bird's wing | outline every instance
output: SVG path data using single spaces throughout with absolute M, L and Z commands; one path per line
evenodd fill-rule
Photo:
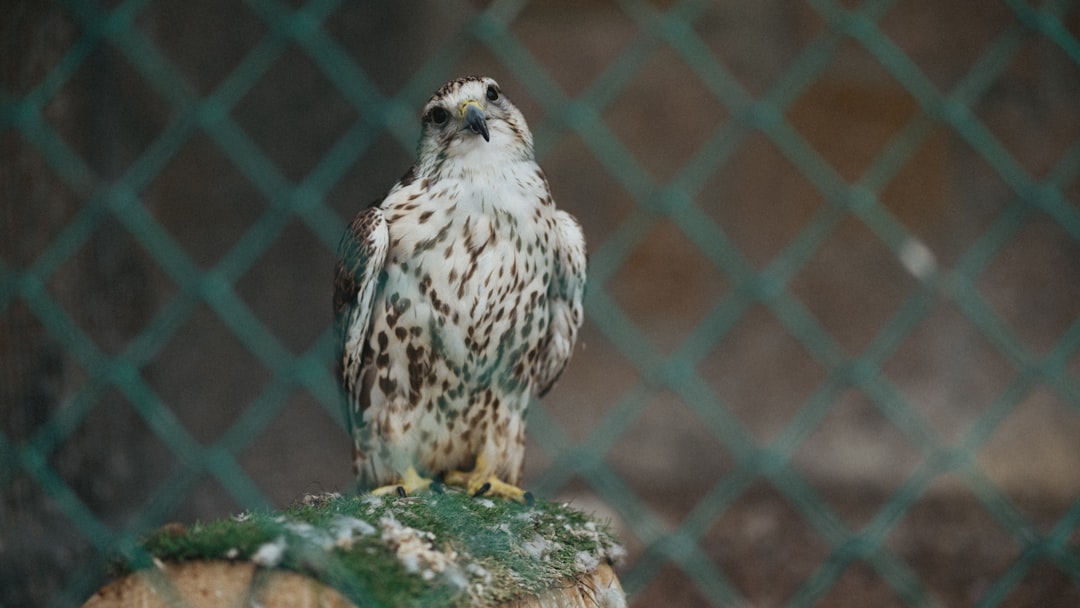
M 371 207 L 358 214 L 349 225 L 339 245 L 334 286 L 333 302 L 338 340 L 339 372 L 348 400 L 346 416 L 350 432 L 358 426 L 359 419 L 367 405 L 367 392 L 363 386 L 363 377 L 370 361 L 364 361 L 371 356 L 365 349 L 371 329 L 372 313 L 375 297 L 380 288 L 380 277 L 387 257 L 388 241 L 388 226 L 380 207 Z
M 552 387 L 571 357 L 583 319 L 583 303 L 586 279 L 587 256 L 583 231 L 575 218 L 566 212 L 556 211 L 556 263 L 554 276 L 548 287 L 549 319 L 547 330 L 540 347 L 540 353 L 534 368 L 537 392 L 542 396 Z

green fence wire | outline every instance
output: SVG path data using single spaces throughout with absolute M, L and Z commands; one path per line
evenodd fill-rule
M 548 117 L 533 126 L 541 160 L 566 136 L 575 135 L 636 206 L 591 254 L 588 316 L 640 375 L 638 385 L 619 397 L 582 442 L 573 439 L 537 407 L 529 431 L 554 459 L 534 482 L 543 495 L 579 476 L 627 521 L 646 549 L 621 575 L 627 590 L 643 590 L 668 564 L 675 564 L 716 606 L 743 605 L 746 600 L 727 575 L 703 551 L 698 541 L 753 481 L 768 479 L 829 545 L 829 554 L 787 601 L 794 606 L 814 605 L 856 560 L 868 564 L 908 606 L 933 606 L 938 601 L 916 571 L 884 543 L 885 538 L 937 478 L 950 473 L 962 480 L 989 514 L 1023 550 L 978 601 L 988 607 L 1002 602 L 1037 561 L 1049 561 L 1080 586 L 1080 552 L 1070 540 L 1080 522 L 1080 499 L 1046 532 L 1040 531 L 982 471 L 973 456 L 1032 389 L 1044 386 L 1080 414 L 1080 385 L 1066 368 L 1080 348 L 1080 319 L 1075 319 L 1046 354 L 1035 353 L 1009 329 L 974 284 L 1034 212 L 1045 213 L 1074 241 L 1080 242 L 1080 213 L 1064 192 L 1080 173 L 1080 140 L 1073 142 L 1052 170 L 1037 178 L 997 139 L 972 109 L 1031 37 L 1043 37 L 1080 66 L 1080 42 L 1063 21 L 1075 3 L 1005 1 L 1014 18 L 951 90 L 941 90 L 879 26 L 898 2 L 868 0 L 856 8 L 828 0 L 809 0 L 825 26 L 763 94 L 750 93 L 720 61 L 693 27 L 710 3 L 689 0 L 661 9 L 641 0 L 622 0 L 620 9 L 635 25 L 638 33 L 582 93 L 571 98 L 510 29 L 525 2 L 496 1 L 473 16 L 462 32 L 424 62 L 395 96 L 387 97 L 322 25 L 343 4 L 338 0 L 314 0 L 294 9 L 275 0 L 247 2 L 267 30 L 234 70 L 207 95 L 195 91 L 135 22 L 150 1 L 128 0 L 108 9 L 93 1 L 59 1 L 80 28 L 77 41 L 39 83 L 22 96 L 0 91 L 0 129 L 14 131 L 39 153 L 67 188 L 85 203 L 28 267 L 0 260 L 0 316 L 18 300 L 87 372 L 75 398 L 25 441 L 0 435 L 6 486 L 16 473 L 28 475 L 86 538 L 99 560 L 130 547 L 140 533 L 168 518 L 170 511 L 206 476 L 218 480 L 241 506 L 264 506 L 269 500 L 236 460 L 297 389 L 305 390 L 337 416 L 338 391 L 325 359 L 333 339 L 329 327 L 308 351 L 295 356 L 238 295 L 235 285 L 294 220 L 302 222 L 332 251 L 345 224 L 324 201 L 385 129 L 411 150 L 416 130 L 394 127 L 415 114 L 415 102 L 453 71 L 467 44 L 480 44 L 515 74 Z M 922 267 L 913 289 L 861 353 L 851 356 L 793 293 L 789 284 L 843 220 L 858 219 L 901 261 L 919 253 L 919 239 L 880 201 L 885 188 L 936 129 L 946 128 L 966 142 L 1012 191 L 1013 201 L 950 268 Z M 952 302 L 1019 372 L 959 441 L 947 443 L 880 369 L 927 316 L 937 298 Z M 921 462 L 863 528 L 853 530 L 790 461 L 844 391 L 856 387 L 922 454 Z M 842 177 L 788 120 L 788 109 L 828 67 L 841 45 L 860 44 L 921 108 L 855 180 Z M 182 463 L 133 520 L 116 529 L 89 508 L 48 461 L 110 389 L 119 391 Z M 98 46 L 113 46 L 172 110 L 172 120 L 120 177 L 105 180 L 58 134 L 46 117 L 46 109 Z M 730 452 L 734 468 L 670 531 L 605 458 L 657 390 L 668 390 L 686 404 Z M 225 433 L 207 446 L 195 439 L 141 374 L 202 304 L 207 306 L 274 377 Z M 763 305 L 827 372 L 827 377 L 772 440 L 760 443 L 697 371 L 704 357 L 754 306 Z M 106 353 L 73 319 L 45 286 L 106 221 L 118 221 L 177 286 L 177 292 L 120 353 Z M 692 201 L 748 137 L 763 134 L 826 202 L 764 268 L 755 268 L 731 238 Z M 141 195 L 182 147 L 197 134 L 206 135 L 270 205 L 212 267 L 203 268 L 142 204 Z M 299 182 L 287 178 L 231 114 L 235 107 L 291 45 L 299 48 L 361 116 Z M 601 116 L 659 50 L 674 51 L 730 116 L 672 178 L 655 180 Z M 668 219 L 730 282 L 731 288 L 672 353 L 659 351 L 606 288 L 660 218 Z M 95 564 L 74 570 L 54 603 L 77 602 L 93 589 Z

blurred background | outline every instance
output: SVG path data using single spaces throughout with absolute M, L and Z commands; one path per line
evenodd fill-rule
M 247 508 L 286 505 L 308 492 L 350 489 L 349 451 L 332 374 L 331 288 L 334 248 L 348 218 L 380 197 L 411 164 L 419 131 L 418 110 L 442 81 L 472 72 L 494 76 L 527 118 L 558 205 L 582 220 L 591 252 L 587 318 L 577 353 L 555 390 L 531 409 L 525 487 L 611 518 L 629 553 L 619 572 L 634 606 L 1077 606 L 1080 598 L 1080 2 L 1063 0 L 557 1 L 434 2 L 67 0 L 3 2 L 0 17 L 0 606 L 77 605 L 105 580 L 107 557 L 163 522 L 215 518 Z

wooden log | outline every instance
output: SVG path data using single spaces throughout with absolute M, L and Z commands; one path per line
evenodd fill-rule
M 319 582 L 290 571 L 261 568 L 250 562 L 200 561 L 187 563 L 161 564 L 158 568 L 137 571 L 107 585 L 101 589 L 84 604 L 84 608 L 238 608 L 256 606 L 267 608 L 309 607 L 314 608 L 345 608 L 356 606 L 335 590 Z
M 245 513 L 216 521 L 168 525 L 147 536 L 128 560 L 117 563 L 127 574 L 102 588 L 84 604 L 84 608 L 146 607 L 163 608 L 308 606 L 318 608 L 357 606 L 502 606 L 510 608 L 623 608 L 627 602 L 611 565 L 623 552 L 606 525 L 568 505 L 539 501 L 529 505 L 469 496 L 456 490 L 405 498 L 327 495 L 311 497 L 284 512 Z
M 246 608 L 254 606 L 265 608 L 356 608 L 355 604 L 327 585 L 291 571 L 262 568 L 250 562 L 230 562 L 217 560 L 160 565 L 157 569 L 143 570 L 130 574 L 103 587 L 84 604 L 83 608 Z M 529 596 L 498 604 L 502 608 L 622 608 L 626 605 L 623 591 L 613 569 L 604 563 L 594 571 L 556 585 L 536 596 Z

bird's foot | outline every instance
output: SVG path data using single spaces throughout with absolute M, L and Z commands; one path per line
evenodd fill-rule
M 410 496 L 429 489 L 432 485 L 433 481 L 418 474 L 414 467 L 410 466 L 405 472 L 402 480 L 398 483 L 390 484 L 378 487 L 372 490 L 370 494 L 379 495 L 391 495 L 395 494 L 401 497 Z
M 476 466 L 472 471 L 453 471 L 446 474 L 444 481 L 447 485 L 462 487 L 471 495 L 476 497 L 483 496 L 501 497 L 521 503 L 531 505 L 535 501 L 532 494 L 516 486 L 503 481 L 493 474 L 487 473 L 482 458 L 478 458 Z

